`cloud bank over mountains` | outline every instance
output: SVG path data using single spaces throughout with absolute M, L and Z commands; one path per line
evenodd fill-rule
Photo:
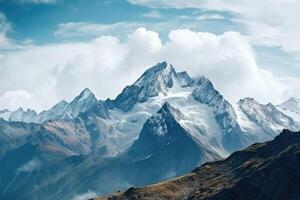
M 163 0 L 128 0 L 131 4 L 146 6 L 156 8 L 174 8 L 178 9 L 189 8 L 197 8 L 201 10 L 227 12 L 231 14 L 232 16 L 231 20 L 243 24 L 245 28 L 246 33 L 250 39 L 251 43 L 258 45 L 273 46 L 280 46 L 282 50 L 290 53 L 299 59 L 300 55 L 300 46 L 298 45 L 300 41 L 299 35 L 300 33 L 298 28 L 299 26 L 300 17 L 298 13 L 300 5 L 300 2 L 296 0 L 281 1 L 275 0 L 255 1 L 239 0 L 228 1 L 216 0 L 205 0 L 201 1 L 197 0 L 189 0 L 185 1 L 177 0 L 173 1 Z
M 102 36 L 87 42 L 77 42 L 25 47 L 15 51 L 7 52 L 0 54 L 0 108 L 15 109 L 20 106 L 26 108 L 30 107 L 39 110 L 47 108 L 62 99 L 70 100 L 84 88 L 87 87 L 94 91 L 98 98 L 114 97 L 127 85 L 132 83 L 147 67 L 164 60 L 174 65 L 179 70 L 188 70 L 191 75 L 198 76 L 203 75 L 209 77 L 220 92 L 231 101 L 236 101 L 241 98 L 248 96 L 253 97 L 260 101 L 277 103 L 285 99 L 289 96 L 299 96 L 299 78 L 283 77 L 276 77 L 270 72 L 262 69 L 257 65 L 255 53 L 248 38 L 237 32 L 226 32 L 220 35 L 204 32 L 196 32 L 186 29 L 173 30 L 169 32 L 167 41 L 163 42 L 158 33 L 144 28 L 138 28 L 122 40 L 115 36 Z

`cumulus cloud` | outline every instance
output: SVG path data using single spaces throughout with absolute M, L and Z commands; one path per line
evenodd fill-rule
M 277 78 L 269 72 L 261 69 L 257 65 L 254 52 L 251 45 L 246 37 L 236 32 L 228 32 L 219 35 L 203 32 L 196 32 L 186 29 L 170 31 L 167 42 L 162 42 L 158 33 L 144 28 L 139 28 L 134 31 L 124 40 L 114 36 L 102 36 L 85 43 L 71 43 L 43 46 L 34 46 L 6 53 L 0 57 L 0 107 L 8 106 L 18 108 L 19 100 L 12 104 L 6 103 L 5 99 L 11 99 L 7 96 L 12 96 L 17 99 L 23 98 L 35 105 L 32 107 L 38 110 L 49 107 L 61 99 L 70 100 L 84 88 L 88 87 L 95 92 L 98 98 L 114 97 L 127 85 L 132 83 L 149 67 L 163 60 L 173 64 L 178 71 L 186 70 L 193 76 L 205 75 L 209 78 L 226 98 L 233 102 L 245 96 L 253 97 L 263 102 L 272 102 L 277 103 L 286 98 L 286 95 L 297 95 L 296 91 L 299 91 L 297 78 Z M 26 91 L 29 95 L 23 94 L 15 91 Z

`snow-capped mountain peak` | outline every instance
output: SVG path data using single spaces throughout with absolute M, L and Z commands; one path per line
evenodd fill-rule
M 214 116 L 218 124 L 221 128 L 223 133 L 222 141 L 224 148 L 229 152 L 231 152 L 242 147 L 244 145 L 241 139 L 241 135 L 242 131 L 237 121 L 237 116 L 234 109 L 230 103 L 216 90 L 210 80 L 202 76 L 197 82 L 197 86 L 191 94 L 193 98 L 202 103 L 206 104 L 213 109 Z
M 168 91 L 168 89 L 173 87 L 175 81 L 178 79 L 177 74 L 175 70 L 172 65 L 167 64 L 166 62 L 162 62 L 147 70 L 144 73 L 134 84 L 136 86 L 143 88 L 140 93 L 139 96 L 140 99 L 156 96 L 161 92 L 165 95 Z
M 9 120 L 12 121 L 17 121 L 30 122 L 34 121 L 35 117 L 36 119 L 37 114 L 34 110 L 28 109 L 25 111 L 24 110 L 21 106 L 20 108 L 15 111 L 13 111 L 10 115 Z
M 117 107 L 126 112 L 132 109 L 134 105 L 138 102 L 146 102 L 149 98 L 157 96 L 161 93 L 166 96 L 169 90 L 173 86 L 178 83 L 180 87 L 181 85 L 178 75 L 172 65 L 165 62 L 161 62 L 145 71 L 139 79 L 133 84 L 129 86 L 125 87 L 121 94 L 118 95 L 115 100 L 109 102 L 113 107 Z
M 271 130 L 275 130 L 280 131 L 284 128 L 289 128 L 292 130 L 297 130 L 298 128 L 298 124 L 292 118 L 280 111 L 277 107 L 270 103 L 266 104 L 262 104 L 258 102 L 253 98 L 244 98 L 238 102 L 238 106 L 247 117 L 249 119 L 252 121 L 265 129 Z
M 64 100 L 62 100 L 49 109 L 50 110 L 43 111 L 39 114 L 35 121 L 40 123 L 51 120 L 60 119 L 60 116 L 62 116 L 65 109 L 68 104 L 69 103 Z
M 179 109 L 176 108 L 170 105 L 171 104 L 166 101 L 163 105 L 161 109 L 157 112 L 160 113 L 164 113 L 170 115 L 176 119 L 178 121 L 184 118 L 184 116 Z
M 94 94 L 90 89 L 86 88 L 76 97 L 75 98 L 70 104 L 80 101 L 96 100 L 96 98 Z
M 92 93 L 90 89 L 86 88 L 78 95 L 78 96 L 74 98 L 74 100 L 69 103 L 66 107 L 64 112 L 65 118 L 69 118 L 72 119 L 76 117 L 80 112 L 84 112 L 90 109 L 97 104 L 97 100 L 98 101 L 94 94 Z
M 180 111 L 172 106 L 167 102 L 165 102 L 158 112 L 148 119 L 144 125 L 138 138 L 129 149 L 126 157 L 136 161 L 143 171 L 148 171 L 150 165 L 152 177 L 147 177 L 147 181 L 151 181 L 157 179 L 163 179 L 180 175 L 186 171 L 190 171 L 194 165 L 201 163 L 205 160 L 209 160 L 212 158 L 218 159 L 220 157 L 209 149 L 203 148 L 199 142 L 185 129 L 181 125 L 178 121 L 182 119 L 183 115 Z
M 175 70 L 172 65 L 170 65 L 166 62 L 161 62 L 163 63 L 158 63 L 158 64 L 152 67 L 145 71 L 142 75 L 134 84 L 135 85 L 140 86 L 144 86 L 152 83 L 152 84 L 157 81 L 162 81 L 168 87 L 172 87 L 173 82 L 172 77 L 172 76 L 176 76 L 176 74 Z
M 196 100 L 200 102 L 208 105 L 213 108 L 215 114 L 217 119 L 222 121 L 221 124 L 222 127 L 229 131 L 231 131 L 231 127 L 230 129 L 229 126 L 237 126 L 239 125 L 235 122 L 236 116 L 236 114 L 233 108 L 230 103 L 226 100 L 224 98 L 214 87 L 212 83 L 206 78 L 203 77 L 198 81 L 198 85 L 192 93 L 192 95 Z
M 286 101 L 278 105 L 278 107 L 282 108 L 280 109 L 288 110 L 293 112 L 298 113 L 300 114 L 300 99 L 295 97 L 292 97 L 290 98 Z
M 165 102 L 159 111 L 149 119 L 149 124 L 153 125 L 154 130 L 153 133 L 159 135 L 164 135 L 167 133 L 168 133 L 167 125 L 165 124 L 170 124 L 176 122 L 174 121 L 178 121 L 183 118 L 183 114 L 177 109 L 173 107 L 167 102 Z
M 52 120 L 67 119 L 73 119 L 77 117 L 79 113 L 84 112 L 90 109 L 97 104 L 98 101 L 93 93 L 90 89 L 86 88 L 77 96 L 69 103 L 64 100 L 61 101 L 56 104 L 48 110 L 42 111 L 42 112 L 38 114 L 33 110 L 29 109 L 26 111 L 22 108 L 17 109 L 17 110 L 10 113 L 9 114 L 8 120 L 13 121 L 31 122 L 42 123 L 46 121 Z M 2 116 L 1 114 L 0 117 Z

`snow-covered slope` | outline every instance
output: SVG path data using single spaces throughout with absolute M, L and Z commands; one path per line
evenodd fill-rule
M 63 100 L 58 103 L 48 110 L 43 111 L 37 115 L 36 111 L 29 109 L 26 111 L 23 110 L 23 108 L 19 108 L 19 109 L 10 113 L 5 110 L 1 111 L 0 116 L 7 120 L 12 121 L 27 122 L 42 123 L 51 120 L 73 119 L 77 117 L 81 113 L 91 109 L 96 105 L 98 101 L 93 93 L 87 88 L 86 88 L 76 97 L 69 103 Z M 9 117 L 6 116 L 9 115 Z
M 223 96 L 214 88 L 212 84 L 209 80 L 205 78 L 201 78 L 198 82 L 197 86 L 193 92 L 192 95 L 195 99 L 201 103 L 206 104 L 212 108 L 217 123 L 220 127 L 223 133 L 222 137 L 222 141 L 223 147 L 229 151 L 229 152 L 233 152 L 234 150 L 242 148 L 246 144 L 243 144 L 241 130 L 236 120 L 236 114 L 233 108 L 229 102 L 225 100 Z
M 9 119 L 11 121 L 28 122 L 26 123 L 33 122 L 37 116 L 37 114 L 34 110 L 28 109 L 25 111 L 24 112 L 23 108 L 19 108 L 18 110 L 11 112 Z
M 291 98 L 284 102 L 278 105 L 278 107 L 280 107 L 282 109 L 292 111 L 298 113 L 300 113 L 300 100 L 299 98 L 291 97 Z
M 294 120 L 290 117 L 286 115 L 282 112 L 275 106 L 273 104 L 269 103 L 265 105 L 258 102 L 252 98 L 247 98 L 240 100 L 236 106 L 236 111 L 238 114 L 237 120 L 241 127 L 243 131 L 247 133 L 248 135 L 257 138 L 255 139 L 261 141 L 273 139 L 276 135 L 284 129 L 297 130 L 300 128 L 299 123 Z M 266 134 L 261 134 L 263 132 Z
M 80 112 L 84 112 L 90 109 L 97 104 L 97 100 L 94 94 L 87 88 L 86 88 L 71 102 L 66 106 L 62 115 L 62 118 L 67 119 L 72 119 L 76 117 Z
M 222 157 L 218 153 L 208 146 L 203 146 L 201 142 L 182 127 L 179 122 L 185 118 L 184 114 L 182 114 L 180 110 L 173 107 L 167 102 L 166 102 L 159 111 L 148 119 L 144 125 L 138 138 L 129 149 L 126 156 L 135 161 L 139 161 L 140 164 L 145 171 L 151 171 L 152 176 L 143 178 L 144 183 L 147 184 L 156 180 L 160 180 L 165 179 L 183 174 L 184 172 L 192 170 L 194 166 L 207 161 L 219 159 Z
M 284 102 L 276 106 L 282 111 L 282 112 L 291 117 L 295 120 L 299 122 L 300 124 L 300 100 L 299 98 L 291 97 L 291 98 Z
M 38 115 L 34 121 L 41 123 L 49 120 L 61 119 L 59 118 L 63 115 L 65 107 L 69 104 L 66 101 L 62 100 L 56 104 L 51 108 L 49 110 L 43 111 Z
M 11 112 L 7 109 L 3 109 L 5 110 L 0 110 L 0 118 L 7 120 L 9 120 L 9 119 Z
M 118 108 L 124 111 L 128 111 L 132 109 L 136 103 L 140 102 L 141 103 L 147 101 L 149 98 L 157 96 L 162 93 L 166 97 L 170 89 L 176 84 L 181 84 L 179 80 L 183 80 L 186 85 L 184 78 L 179 79 L 178 75 L 175 71 L 172 65 L 167 64 L 166 62 L 161 62 L 163 63 L 159 63 L 146 71 L 135 83 L 130 86 L 128 86 L 124 89 L 120 95 L 118 95 L 116 99 L 110 102 L 111 106 Z

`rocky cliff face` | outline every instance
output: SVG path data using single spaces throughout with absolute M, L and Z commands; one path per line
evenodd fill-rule
M 197 86 L 192 93 L 192 96 L 198 101 L 205 104 L 209 105 L 213 110 L 216 120 L 218 124 L 221 128 L 223 132 L 222 140 L 224 148 L 228 150 L 229 152 L 233 152 L 234 150 L 239 149 L 243 147 L 242 136 L 241 134 L 242 132 L 236 120 L 237 116 L 233 108 L 229 102 L 214 88 L 212 83 L 206 78 L 201 78 L 198 82 Z

